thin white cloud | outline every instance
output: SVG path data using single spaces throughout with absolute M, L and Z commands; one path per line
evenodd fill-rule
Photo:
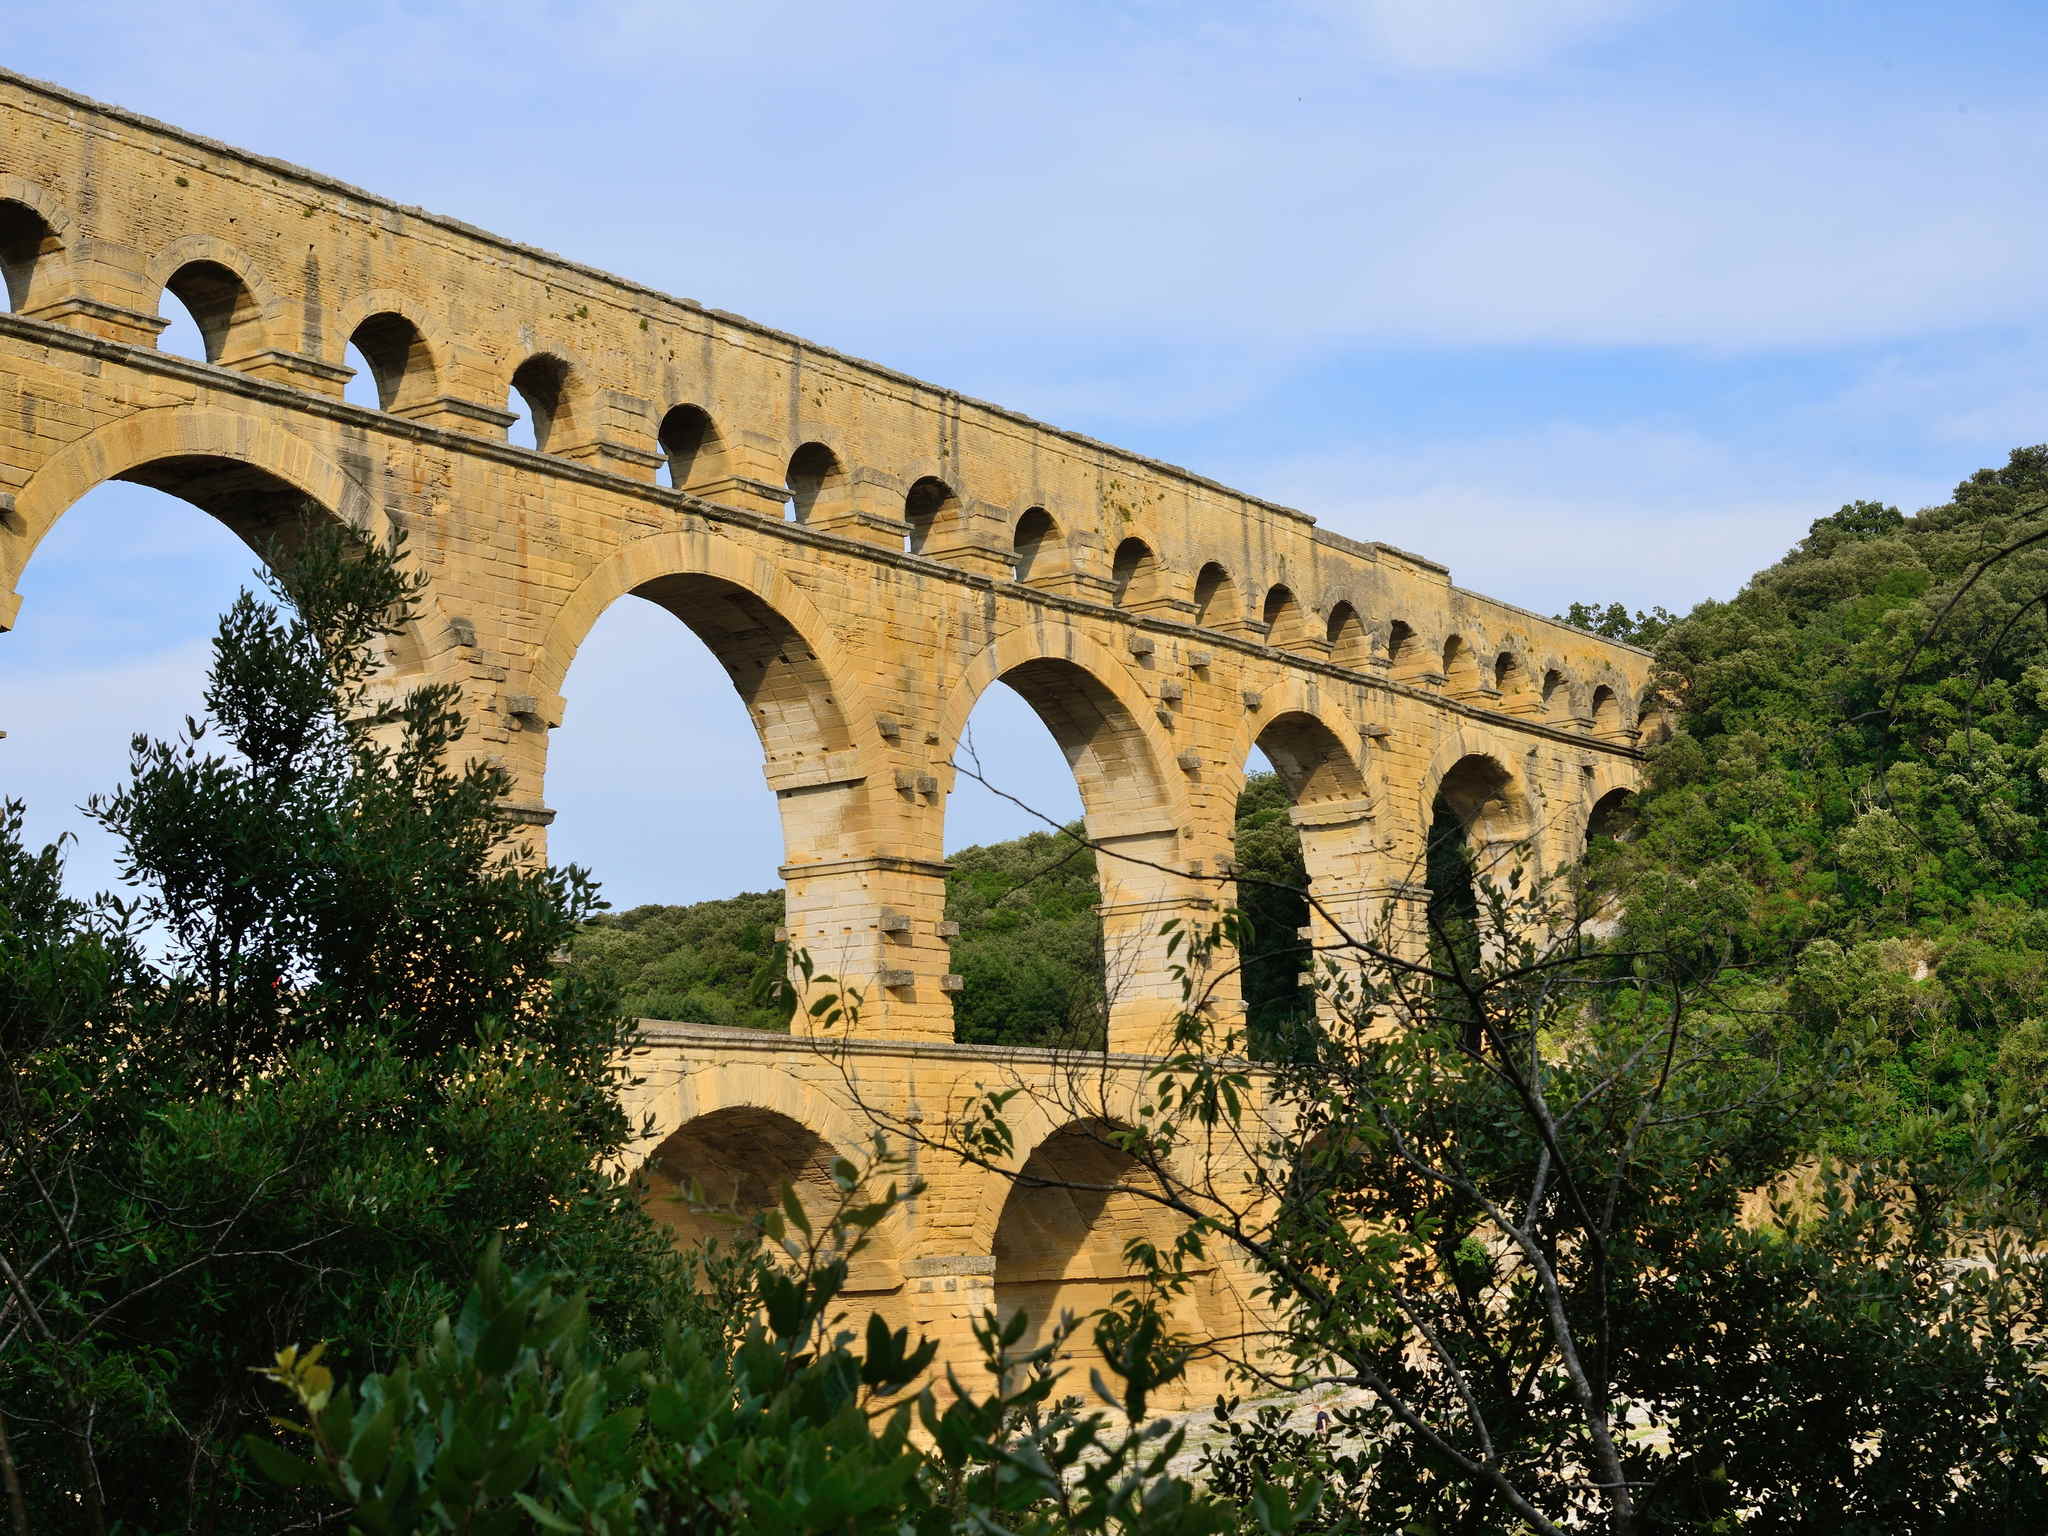
M 1500 74 L 1537 68 L 1568 48 L 1611 31 L 1639 17 L 1645 8 L 1633 0 L 1320 0 L 1316 8 L 1356 27 L 1376 58 L 1392 68 L 1428 74 Z

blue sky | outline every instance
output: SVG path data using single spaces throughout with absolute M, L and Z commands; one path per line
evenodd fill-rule
M 1680 607 L 1732 591 L 1828 510 L 1859 496 L 1919 507 L 2016 444 L 2048 439 L 2048 113 L 2038 86 L 2044 27 L 2039 5 L 1693 4 L 1622 0 L 1296 0 L 1289 4 L 679 3 L 179 7 L 15 1 L 0 29 L 5 64 L 823 341 L 1306 508 L 1331 527 L 1446 559 L 1462 583 L 1547 612 L 1578 596 Z M 164 727 L 189 705 L 210 622 L 248 564 L 241 547 L 189 510 L 115 487 L 81 503 L 30 567 L 20 628 L 0 641 L 0 792 L 29 794 L 40 833 L 76 823 L 65 808 L 117 777 L 127 730 Z M 571 674 L 571 715 L 555 739 L 556 853 L 593 864 L 619 900 L 684 899 L 772 883 L 777 837 L 738 704 L 676 625 L 621 607 Z M 993 695 L 976 729 L 1009 784 L 1059 814 L 1073 803 L 1051 743 L 1020 708 Z M 948 817 L 952 845 L 1007 834 L 1016 821 L 963 791 Z M 674 781 L 625 796 L 619 762 L 674 762 Z M 105 880 L 105 850 L 86 846 L 78 879 Z

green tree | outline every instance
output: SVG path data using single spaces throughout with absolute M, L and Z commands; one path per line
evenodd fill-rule
M 175 741 L 136 740 L 131 781 L 91 809 L 121 840 L 132 902 L 64 900 L 58 851 L 22 848 L 18 807 L 0 821 L 0 1297 L 0 1409 L 32 1522 L 45 1529 L 275 1531 L 295 1520 L 293 1497 L 248 1475 L 234 1444 L 265 1412 L 250 1363 L 303 1336 L 344 1338 L 352 1365 L 393 1362 L 463 1292 L 481 1234 L 502 1233 L 510 1254 L 575 1271 L 607 1336 L 654 1337 L 665 1314 L 699 1307 L 668 1244 L 606 1167 L 632 1136 L 617 1095 L 630 1028 L 602 988 L 554 976 L 550 957 L 572 939 L 596 903 L 585 877 L 531 861 L 496 810 L 511 786 L 500 769 L 462 761 L 455 691 L 431 686 L 383 703 L 370 691 L 379 645 L 403 626 L 420 589 L 392 549 L 317 536 L 267 581 L 270 601 L 245 592 L 220 625 L 203 714 Z
M 1962 482 L 1949 502 L 1906 517 L 1885 504 L 1860 500 L 1814 522 L 1805 539 L 1729 601 L 1704 603 L 1669 629 L 1657 647 L 1659 683 L 1675 707 L 1675 736 L 1654 752 L 1632 839 L 1600 851 L 1629 946 L 1742 966 L 1722 984 L 1725 1003 L 1784 1020 L 1786 1050 L 1823 1051 L 1849 1027 L 1873 1034 L 1875 1057 L 1816 1141 L 1839 1148 L 1896 1149 L 1940 1124 L 1961 1135 L 1951 1114 L 1996 1101 L 2001 1032 L 2036 1013 L 2048 948 L 2041 908 L 2048 886 L 2048 638 L 2039 600 L 2048 580 L 2048 448 L 2033 447 Z M 2048 1189 L 2048 1166 L 2029 1154 L 2033 1179 Z
M 319 1486 L 351 1506 L 354 1528 L 384 1536 L 433 1531 L 691 1532 L 703 1536 L 844 1536 L 1003 1531 L 1035 1536 L 1071 1531 L 1166 1536 L 1293 1528 L 1294 1508 L 1260 1487 L 1239 1507 L 1204 1495 L 1167 1470 L 1184 1437 L 1142 1422 L 1145 1390 L 1164 1383 L 1138 1354 L 1117 1359 L 1131 1420 L 1054 1403 L 1048 1365 L 1059 1339 L 1022 1353 L 1023 1319 L 978 1328 L 998 1388 L 982 1391 L 954 1376 L 942 1394 L 927 1375 L 937 1348 L 871 1318 L 851 1326 L 838 1307 L 850 1260 L 897 1202 L 894 1185 L 876 1200 L 858 1171 L 844 1159 L 833 1168 L 840 1204 L 815 1228 L 793 1196 L 757 1222 L 773 1260 L 716 1259 L 728 1283 L 739 1268 L 759 1303 L 728 1347 L 707 1329 L 671 1328 L 656 1349 L 619 1356 L 593 1338 L 583 1296 L 560 1293 L 539 1273 L 506 1273 L 495 1250 L 486 1254 L 467 1300 L 404 1365 L 339 1389 L 318 1351 L 283 1350 L 267 1374 L 294 1394 L 303 1415 L 295 1451 L 253 1436 L 248 1450 L 280 1483 Z
M 1210 1468 L 1218 1488 L 1320 1492 L 1311 1523 L 1327 1530 L 1515 1531 L 2030 1532 L 2048 1517 L 2048 1296 L 2037 1209 L 2000 1179 L 2002 1129 L 1986 1122 L 1957 1142 L 1930 1136 L 1901 1155 L 1812 1160 L 1813 1137 L 1865 1064 L 1856 1032 L 1838 1034 L 1829 1071 L 1787 1050 L 1779 1022 L 1714 1007 L 1714 988 L 1670 973 L 1654 955 L 1619 956 L 1559 919 L 1566 891 L 1515 892 L 1482 879 L 1475 890 L 1477 944 L 1469 964 L 1422 963 L 1373 934 L 1355 935 L 1357 970 L 1326 977 L 1326 1028 L 1255 1076 L 1243 1063 L 1239 1025 L 1207 1014 L 1200 989 L 1233 925 L 1187 939 L 1191 1009 L 1139 1112 L 1120 1121 L 1077 1075 L 1060 1090 L 1063 1114 L 1093 1114 L 1105 1140 L 1145 1174 L 1125 1183 L 1184 1219 L 1178 1243 L 1132 1246 L 1136 1275 L 1117 1307 L 1144 1307 L 1186 1285 L 1193 1262 L 1232 1250 L 1257 1268 L 1274 1319 L 1270 1337 L 1240 1341 L 1236 1362 L 1251 1389 L 1337 1389 L 1330 1440 L 1308 1445 L 1275 1414 L 1227 1412 Z M 1001 1169 L 1013 1150 L 995 1125 L 1012 1093 L 944 1133 L 953 1152 Z M 1219 1179 L 1206 1161 L 1218 1146 L 1236 1149 L 1249 1168 Z
M 578 974 L 606 980 L 619 988 L 621 1006 L 629 1016 L 786 1032 L 791 1008 L 782 985 L 785 948 L 774 935 L 784 920 L 784 896 L 778 891 L 753 893 L 681 906 L 647 905 L 590 919 L 575 944 L 570 970 Z
M 1553 616 L 1558 621 L 1600 636 L 1647 648 L 1654 647 L 1677 618 L 1660 605 L 1647 610 L 1630 610 L 1618 601 L 1603 604 L 1574 601 L 1564 613 Z

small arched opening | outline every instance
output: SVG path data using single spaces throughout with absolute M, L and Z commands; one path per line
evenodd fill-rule
M 923 553 L 942 523 L 958 509 L 958 499 L 951 487 L 937 477 L 925 476 L 914 482 L 906 495 L 903 514 L 906 525 L 905 550 L 910 553 Z
M 1592 731 L 1595 735 L 1604 736 L 1618 735 L 1624 728 L 1623 714 L 1619 696 L 1612 687 L 1603 684 L 1595 688 L 1591 698 Z
M 429 400 L 437 393 L 435 369 L 425 339 L 412 321 L 397 313 L 383 312 L 364 319 L 351 334 L 346 355 L 355 372 L 344 390 L 351 402 L 388 412 Z
M 843 472 L 835 454 L 823 444 L 815 441 L 802 444 L 791 455 L 785 477 L 789 495 L 789 519 L 799 523 L 808 522 L 822 500 L 837 492 L 843 482 Z
M 1390 621 L 1387 636 L 1387 663 L 1389 675 L 1401 681 L 1419 682 L 1434 672 L 1435 659 L 1412 626 L 1400 619 Z
M 1529 675 L 1520 658 L 1513 650 L 1502 650 L 1496 654 L 1493 667 L 1494 685 L 1504 703 L 1512 706 L 1523 702 L 1529 691 Z
M 1269 590 L 1263 603 L 1261 615 L 1268 645 L 1284 649 L 1298 648 L 1308 632 L 1306 613 L 1290 588 L 1284 584 L 1277 584 Z
M 1367 665 L 1371 655 L 1370 637 L 1355 608 L 1347 601 L 1340 600 L 1332 608 L 1326 628 L 1326 636 L 1333 662 L 1354 670 Z
M 1199 570 L 1194 594 L 1196 624 L 1212 627 L 1239 620 L 1243 617 L 1234 582 L 1225 567 L 1216 562 L 1208 562 Z
M 781 1206 L 784 1189 L 792 1191 L 816 1228 L 822 1230 L 840 1195 L 831 1173 L 837 1152 L 821 1135 L 786 1115 L 755 1106 L 735 1106 L 698 1116 L 660 1142 L 635 1175 L 635 1189 L 650 1215 L 667 1230 L 677 1249 L 689 1251 L 714 1240 L 730 1244 L 746 1231 L 746 1224 L 763 1212 Z M 902 1279 L 892 1234 L 885 1224 L 851 1264 L 846 1289 L 849 1294 L 878 1294 L 899 1288 Z
M 506 406 L 517 418 L 508 431 L 509 442 L 541 452 L 551 452 L 564 436 L 569 404 L 570 368 L 566 361 L 552 354 L 537 354 L 519 365 L 511 377 Z
M 1483 683 L 1477 658 L 1471 646 L 1461 635 L 1451 635 L 1445 642 L 1442 654 L 1440 671 L 1452 695 L 1467 695 L 1478 691 Z
M 259 306 L 251 289 L 237 273 L 219 262 L 198 259 L 180 267 L 167 279 L 159 310 L 173 322 L 158 340 L 163 350 L 177 350 L 180 345 L 192 345 L 191 334 L 176 324 L 178 317 L 172 303 L 184 311 L 196 336 L 196 351 L 200 359 L 213 364 L 234 359 L 256 349 L 261 329 Z
M 21 313 L 42 302 L 40 278 L 62 247 L 56 235 L 40 212 L 17 200 L 0 199 L 0 278 L 3 282 L 8 309 Z
M 1551 668 L 1544 671 L 1540 694 L 1541 711 L 1546 719 L 1558 719 L 1568 710 L 1570 693 L 1569 685 L 1562 670 Z
M 1642 696 L 1638 710 L 1640 741 L 1644 747 L 1657 745 L 1671 738 L 1674 728 L 1663 697 L 1653 689 Z
M 1017 523 L 1013 539 L 1013 573 L 1017 581 L 1028 582 L 1035 572 L 1042 575 L 1049 574 L 1060 545 L 1060 533 L 1055 521 L 1044 507 L 1033 507 L 1026 510 Z
M 662 460 L 659 473 L 662 483 L 679 490 L 688 490 L 716 479 L 722 454 L 721 440 L 708 413 L 699 406 L 685 404 L 675 406 L 666 413 L 657 431 L 657 444 Z
M 1112 569 L 1115 604 L 1122 606 L 1148 601 L 1157 595 L 1158 563 L 1151 548 L 1142 538 L 1128 537 L 1119 543 L 1114 553 Z

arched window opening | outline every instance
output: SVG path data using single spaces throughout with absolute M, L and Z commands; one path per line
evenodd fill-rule
M 519 418 L 508 432 L 508 439 L 517 445 L 546 453 L 558 438 L 558 430 L 564 422 L 568 397 L 569 367 L 560 357 L 539 353 L 519 365 L 511 379 L 506 406 Z
M 1638 716 L 1641 744 L 1647 747 L 1659 744 L 1669 739 L 1673 733 L 1672 723 L 1661 696 L 1652 690 L 1644 695 L 1639 705 Z
M 37 280 L 47 258 L 54 256 L 62 246 L 40 213 L 19 201 L 0 199 L 0 279 L 4 279 L 7 308 L 18 313 L 41 301 Z
M 1511 870 L 1528 835 L 1526 802 L 1518 785 L 1495 758 L 1477 755 L 1463 758 L 1443 777 L 1432 803 L 1425 853 L 1427 939 L 1431 962 L 1441 971 L 1469 976 L 1503 936 L 1493 931 L 1491 907 L 1480 885 L 1506 891 Z M 1439 988 L 1437 1001 L 1459 1028 L 1468 1050 L 1481 1047 L 1481 1023 L 1464 991 L 1452 983 Z
M 910 553 L 922 553 L 941 519 L 947 517 L 957 506 L 957 497 L 948 485 L 935 477 L 918 478 L 905 497 L 904 518 L 906 523 L 905 550 Z
M 256 300 L 239 275 L 220 263 L 202 260 L 187 263 L 169 277 L 159 312 L 168 313 L 173 323 L 159 338 L 159 348 L 169 351 L 186 345 L 171 300 L 185 311 L 197 333 L 197 357 L 209 363 L 228 362 L 253 349 L 261 328 Z
M 1196 624 L 1213 627 L 1242 617 L 1232 579 L 1226 569 L 1219 563 L 1209 561 L 1198 572 L 1195 590 Z
M 431 399 L 436 392 L 434 368 L 426 343 L 416 326 L 402 315 L 386 312 L 366 318 L 353 332 L 348 346 L 349 359 L 356 372 L 345 387 L 345 398 L 368 407 L 389 411 Z
M 1528 676 L 1519 658 L 1512 650 L 1502 650 L 1496 656 L 1494 666 L 1494 685 L 1505 700 L 1513 701 L 1521 696 L 1527 689 Z
M 1149 600 L 1156 595 L 1157 561 L 1149 545 L 1140 538 L 1127 537 L 1118 544 L 1113 558 L 1112 573 L 1115 603 L 1120 606 Z
M 821 498 L 837 490 L 844 479 L 839 461 L 829 448 L 819 442 L 808 442 L 799 446 L 791 456 L 786 473 L 791 521 L 802 523 L 809 519 Z
M 1332 659 L 1339 665 L 1354 669 L 1361 668 L 1369 662 L 1371 650 L 1370 639 L 1362 621 L 1351 604 L 1340 600 L 1331 611 L 1326 628 L 1326 636 Z
M 819 1230 L 823 1230 L 840 1194 L 830 1171 L 839 1152 L 819 1134 L 786 1115 L 753 1106 L 734 1106 L 699 1116 L 665 1138 L 635 1173 L 633 1186 L 648 1211 L 680 1251 L 689 1252 L 713 1240 L 730 1244 L 742 1229 L 735 1226 L 781 1204 L 785 1188 L 791 1191 Z M 901 1275 L 892 1228 L 884 1223 L 851 1263 L 845 1289 L 850 1294 L 872 1294 L 900 1288 Z
M 1555 668 L 1544 671 L 1541 693 L 1541 704 L 1545 716 L 1554 719 L 1563 713 L 1569 703 L 1569 688 L 1563 673 Z
M 1619 733 L 1624 725 L 1619 697 L 1611 687 L 1603 684 L 1595 688 L 1591 699 L 1592 717 L 1592 730 L 1597 735 L 1607 735 Z
M 1017 524 L 1013 540 L 1014 576 L 1020 582 L 1028 581 L 1035 569 L 1042 569 L 1042 562 L 1049 564 L 1050 552 L 1058 547 L 1060 535 L 1056 524 L 1044 507 L 1032 507 L 1024 513 Z
M 708 412 L 694 405 L 678 405 L 667 412 L 658 428 L 657 441 L 663 460 L 660 471 L 662 482 L 676 489 L 686 490 L 715 478 L 713 471 L 721 450 L 720 440 Z

